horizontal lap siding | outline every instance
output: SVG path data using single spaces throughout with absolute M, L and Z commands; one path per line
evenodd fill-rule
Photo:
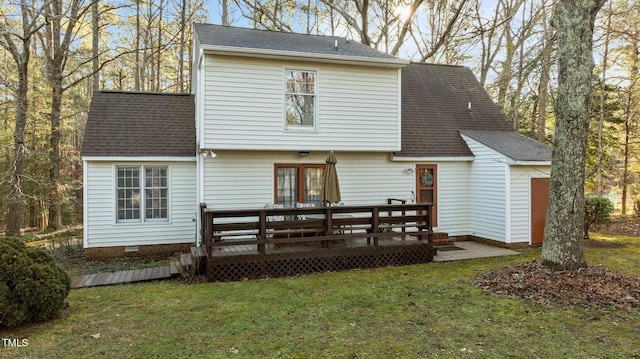
M 506 235 L 507 217 L 506 213 L 507 167 L 505 156 L 463 135 L 463 138 L 473 153 L 475 158 L 471 165 L 470 174 L 470 214 L 469 218 L 470 234 L 481 237 L 504 242 L 508 241 Z
M 511 195 L 510 201 L 511 207 L 511 242 L 524 242 L 529 243 L 531 238 L 531 219 L 530 215 L 531 191 L 531 178 L 548 178 L 550 175 L 550 166 L 510 166 Z
M 309 157 L 303 159 L 295 152 L 217 151 L 217 158 L 207 158 L 204 164 L 205 202 L 209 208 L 222 209 L 243 209 L 260 208 L 269 203 L 274 203 L 274 165 L 299 163 L 310 164 L 323 164 L 328 154 L 324 151 L 311 152 Z M 404 172 L 408 168 L 415 168 L 415 163 L 389 161 L 389 154 L 377 153 L 351 153 L 337 152 L 337 169 L 341 191 L 342 201 L 346 205 L 373 205 L 386 204 L 388 198 L 393 198 L 409 200 L 415 188 L 414 174 Z M 469 203 L 468 199 L 469 189 L 469 162 L 448 162 L 438 164 L 439 185 L 438 230 L 444 231 L 452 235 L 469 235 L 468 229 Z
M 469 162 L 444 162 L 438 164 L 438 223 L 437 231 L 445 232 L 452 236 L 465 235 L 469 235 L 469 180 L 470 166 Z
M 274 201 L 274 165 L 299 163 L 310 164 L 323 164 L 329 152 L 320 151 L 311 153 L 309 157 L 303 159 L 295 152 L 218 151 L 215 159 L 207 158 L 205 164 L 205 201 L 210 208 L 224 209 L 243 208 L 259 208 Z M 346 153 L 335 153 L 338 161 L 336 166 L 339 178 L 343 204 L 350 205 L 384 204 L 391 197 L 408 199 L 412 188 L 412 178 L 401 171 L 408 165 L 389 162 L 387 154 L 373 153 L 368 154 Z
M 206 60 L 203 106 L 204 112 L 204 138 L 203 147 L 216 149 L 257 150 L 298 150 L 395 151 L 399 149 L 399 82 L 397 69 L 376 68 L 312 63 L 288 62 L 260 59 L 213 56 L 209 55 Z M 283 78 L 285 69 L 317 70 L 317 131 L 284 130 L 284 107 Z
M 195 231 L 196 225 L 192 220 L 196 214 L 196 179 L 195 162 L 152 163 L 155 165 L 167 165 L 169 169 L 169 222 L 117 223 L 115 219 L 115 173 L 114 164 L 110 162 L 87 162 L 87 177 L 85 181 L 87 193 L 87 217 L 85 221 L 88 235 L 87 242 L 87 247 L 97 247 L 143 245 L 167 244 L 191 242 L 195 240 Z M 145 163 L 139 162 L 123 163 L 119 162 L 118 165 L 139 165 Z

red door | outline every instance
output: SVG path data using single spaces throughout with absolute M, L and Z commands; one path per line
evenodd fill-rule
M 546 213 L 548 202 L 549 187 L 550 179 L 548 178 L 531 178 L 531 244 L 542 244 L 544 235 L 544 230 L 546 218 Z
M 416 167 L 416 203 L 432 203 L 434 206 L 432 212 L 432 226 L 437 226 L 437 165 L 419 164 Z

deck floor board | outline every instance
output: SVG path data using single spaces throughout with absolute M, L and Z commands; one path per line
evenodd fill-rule
M 171 278 L 170 266 L 163 266 L 161 267 L 154 267 L 150 268 L 103 273 L 98 273 L 75 276 L 71 278 L 71 288 L 81 288 L 129 283 L 165 279 Z

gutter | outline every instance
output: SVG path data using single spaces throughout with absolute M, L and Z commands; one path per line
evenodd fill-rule
M 377 67 L 396 68 L 402 68 L 409 64 L 411 61 L 396 58 L 388 59 L 360 56 L 348 56 L 306 52 L 290 51 L 278 51 L 263 49 L 234 47 L 230 46 L 206 45 L 199 45 L 206 52 L 218 55 L 249 57 L 258 58 L 296 60 L 304 61 L 353 65 L 354 64 L 360 64 Z

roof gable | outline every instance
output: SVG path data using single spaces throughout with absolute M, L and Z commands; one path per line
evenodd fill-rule
M 105 156 L 142 157 L 149 156 L 194 157 L 196 152 L 195 127 L 194 123 L 195 111 L 193 94 L 169 94 L 101 91 L 93 94 L 88 116 L 82 150 L 82 156 Z
M 314 61 L 333 59 L 340 59 L 344 61 L 353 61 L 377 63 L 398 66 L 405 66 L 408 62 L 353 40 L 340 37 L 282 32 L 208 24 L 194 24 L 194 31 L 201 47 L 205 49 L 229 52 L 237 55 L 254 56 L 280 55 L 291 57 L 302 56 Z
M 472 156 L 473 154 L 459 134 L 462 130 L 475 130 L 496 131 L 492 143 L 499 142 L 501 134 L 514 143 L 523 138 L 511 136 L 517 134 L 498 108 L 475 77 L 469 68 L 458 66 L 417 63 L 412 63 L 402 69 L 402 150 L 394 155 L 398 157 L 459 157 Z

